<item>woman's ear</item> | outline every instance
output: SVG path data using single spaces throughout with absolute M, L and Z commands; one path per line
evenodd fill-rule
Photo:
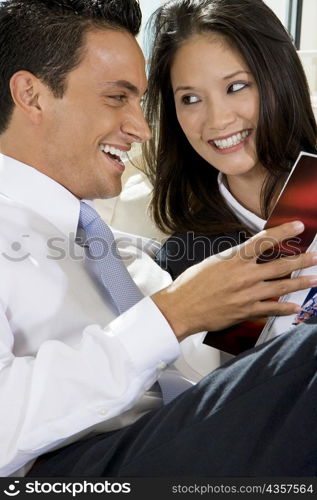
M 37 124 L 41 121 L 42 115 L 42 111 L 40 103 L 41 93 L 43 90 L 43 85 L 41 81 L 30 72 L 22 70 L 17 72 L 11 77 L 10 86 L 11 95 L 16 107 L 30 120 L 35 124 Z

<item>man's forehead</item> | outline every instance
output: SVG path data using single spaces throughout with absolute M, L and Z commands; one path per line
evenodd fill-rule
M 94 29 L 87 32 L 83 50 L 84 54 L 88 56 L 95 56 L 118 59 L 128 59 L 132 56 L 138 58 L 144 62 L 144 55 L 136 39 L 133 35 L 126 31 L 110 29 Z
M 145 60 L 142 52 L 135 38 L 129 32 L 110 30 L 92 30 L 87 36 L 83 54 L 82 65 L 91 74 L 98 74 L 101 78 L 100 84 L 105 87 L 113 86 L 122 87 L 134 94 L 144 93 L 146 85 L 145 66 Z

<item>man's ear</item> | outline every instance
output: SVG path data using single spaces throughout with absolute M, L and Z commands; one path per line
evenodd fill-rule
M 16 72 L 11 78 L 10 85 L 11 95 L 16 107 L 20 109 L 30 120 L 36 124 L 39 123 L 42 117 L 41 100 L 41 92 L 43 92 L 43 85 L 41 81 L 30 72 L 24 70 Z

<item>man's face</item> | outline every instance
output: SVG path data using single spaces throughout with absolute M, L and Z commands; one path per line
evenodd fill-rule
M 125 167 L 118 156 L 119 151 L 125 152 L 129 151 L 133 142 L 142 143 L 150 138 L 150 132 L 140 105 L 147 84 L 146 79 L 144 57 L 134 37 L 127 32 L 95 29 L 87 34 L 84 50 L 84 56 L 80 65 L 67 75 L 66 88 L 63 98 L 55 98 L 50 91 L 47 92 L 45 109 L 43 113 L 42 156 L 44 160 L 44 172 L 66 188 L 79 198 L 106 198 L 118 195 L 121 190 L 121 177 Z

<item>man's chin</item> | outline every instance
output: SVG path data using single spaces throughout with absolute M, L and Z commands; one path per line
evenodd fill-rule
M 110 199 L 116 197 L 120 195 L 122 190 L 122 186 L 121 182 L 116 186 L 108 186 L 103 190 L 95 194 L 95 196 L 93 196 L 89 199 Z

